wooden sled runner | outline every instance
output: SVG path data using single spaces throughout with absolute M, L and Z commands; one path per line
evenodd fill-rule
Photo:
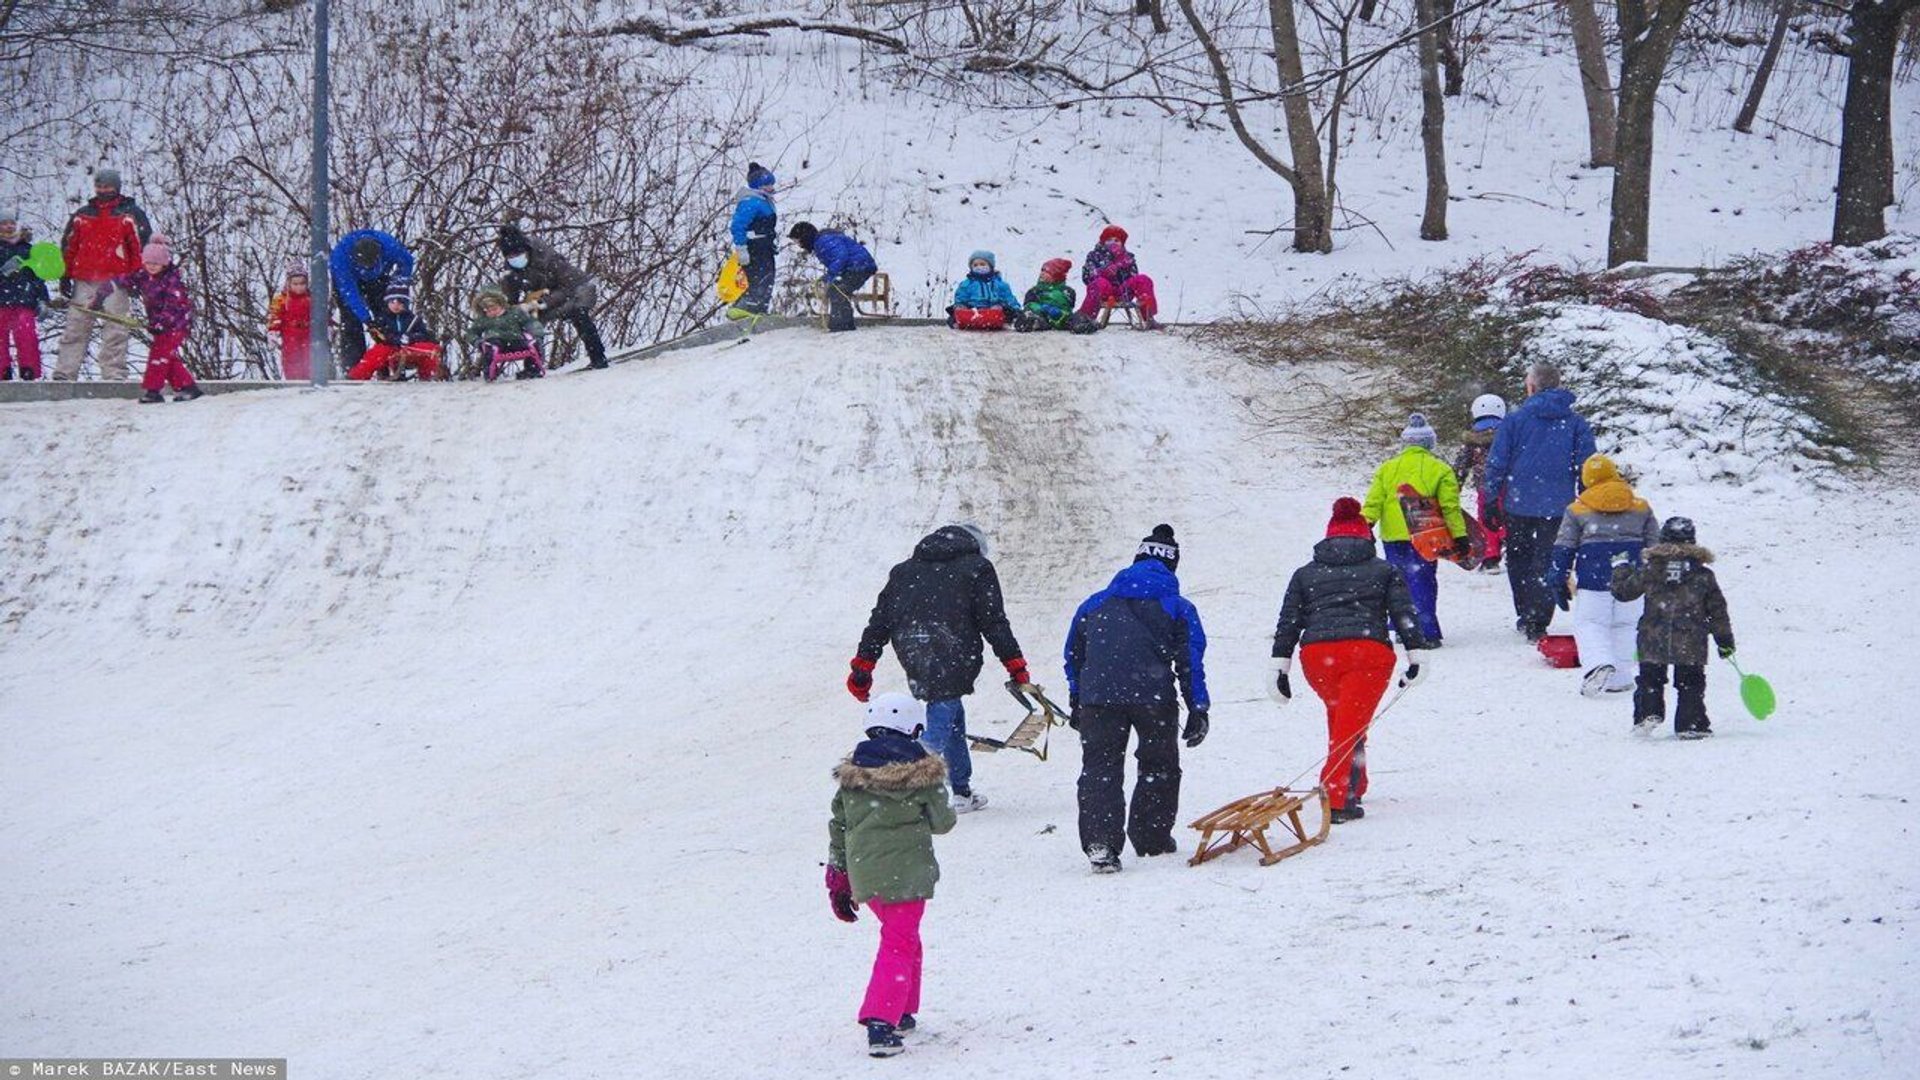
M 1011 681 L 1005 684 L 1008 691 L 1027 710 L 1027 715 L 1004 740 L 970 734 L 966 736 L 973 749 L 980 753 L 992 753 L 1004 749 L 1021 750 L 1032 754 L 1044 762 L 1049 754 L 1047 736 L 1052 727 L 1066 723 L 1072 717 L 1046 697 L 1042 687 L 1030 683 L 1024 684 Z
M 1325 841 L 1330 833 L 1331 813 L 1325 791 L 1317 786 L 1309 791 L 1298 792 L 1282 787 L 1236 800 L 1194 821 L 1191 827 L 1203 833 L 1198 849 L 1189 860 L 1189 865 L 1197 865 L 1245 845 L 1252 845 L 1262 854 L 1261 865 L 1271 865 Z M 1317 832 L 1310 837 L 1300 815 L 1310 799 L 1318 801 L 1320 819 Z M 1277 824 L 1290 832 L 1297 842 L 1275 849 L 1266 836 L 1267 829 Z

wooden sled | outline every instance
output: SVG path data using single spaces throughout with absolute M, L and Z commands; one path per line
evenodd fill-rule
M 1190 826 L 1203 834 L 1198 848 L 1188 864 L 1196 865 L 1249 844 L 1262 853 L 1261 866 L 1271 865 L 1325 841 L 1331 828 L 1331 810 L 1324 790 L 1317 786 L 1309 792 L 1295 792 L 1283 787 L 1239 799 L 1197 819 Z M 1318 831 L 1310 837 L 1300 815 L 1308 800 L 1317 800 L 1320 812 Z M 1266 830 L 1276 824 L 1289 831 L 1297 842 L 1275 849 L 1268 841 Z
M 1027 715 L 1004 740 L 969 734 L 965 737 L 977 753 L 992 753 L 1004 749 L 1021 750 L 1032 754 L 1042 761 L 1047 760 L 1049 743 L 1046 737 L 1052 727 L 1066 723 L 1072 718 L 1046 697 L 1042 688 L 1031 683 L 1024 684 L 1010 681 L 1005 684 L 1008 691 L 1027 711 Z
M 882 319 L 894 317 L 889 275 L 884 272 L 875 272 L 862 289 L 847 295 L 857 318 Z M 823 329 L 827 326 L 830 309 L 827 296 L 828 286 L 820 281 L 808 294 L 809 314 L 817 316 Z

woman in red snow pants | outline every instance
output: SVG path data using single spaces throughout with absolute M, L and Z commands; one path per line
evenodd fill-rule
M 1357 500 L 1346 496 L 1336 500 L 1325 538 L 1314 547 L 1313 561 L 1297 570 L 1289 582 L 1275 634 L 1269 693 L 1282 706 L 1292 700 L 1291 672 L 1296 648 L 1300 649 L 1306 680 L 1328 707 L 1329 752 L 1320 777 L 1336 824 L 1365 816 L 1359 801 L 1367 786 L 1364 758 L 1365 732 L 1393 674 L 1396 659 L 1390 643 L 1395 635 L 1408 650 L 1409 662 L 1403 681 L 1408 686 L 1424 677 L 1423 664 L 1414 651 L 1428 649 L 1404 577 L 1376 553 L 1373 537 Z

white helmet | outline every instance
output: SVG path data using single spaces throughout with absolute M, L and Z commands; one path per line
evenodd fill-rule
M 868 727 L 884 727 L 912 736 L 925 724 L 925 705 L 907 694 L 898 692 L 889 692 L 875 696 L 868 705 L 866 712 Z
M 1490 393 L 1480 395 L 1473 400 L 1470 409 L 1471 419 L 1476 420 L 1489 417 L 1504 418 L 1507 409 L 1506 404 L 1499 395 Z

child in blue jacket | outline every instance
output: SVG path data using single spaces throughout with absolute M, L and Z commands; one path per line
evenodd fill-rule
M 826 289 L 828 306 L 828 331 L 833 332 L 856 330 L 851 296 L 877 272 L 876 260 L 864 245 L 837 229 L 819 229 L 810 222 L 802 221 L 793 226 L 788 235 L 801 249 L 815 256 L 826 270 L 821 280 Z
M 738 193 L 736 206 L 730 221 L 730 236 L 736 256 L 747 277 L 747 290 L 734 304 L 729 316 L 737 318 L 764 315 L 768 313 L 775 280 L 777 217 L 775 202 L 776 175 L 758 163 L 749 163 L 746 186 Z
M 969 273 L 956 288 L 953 304 L 947 309 L 949 326 L 982 329 L 996 329 L 1007 324 L 1021 309 L 1020 301 L 1010 286 L 997 272 L 995 256 L 991 251 L 979 250 L 969 255 Z M 999 321 L 981 321 L 962 312 L 999 311 Z

